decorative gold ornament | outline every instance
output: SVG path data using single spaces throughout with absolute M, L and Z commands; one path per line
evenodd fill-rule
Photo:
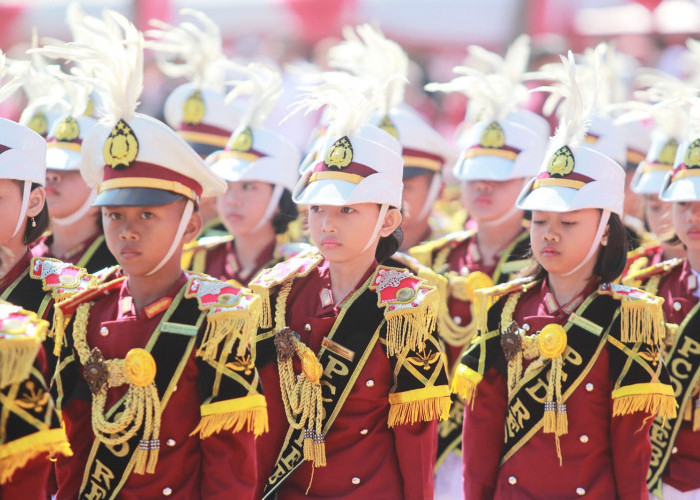
M 416 293 L 414 289 L 410 287 L 403 287 L 398 290 L 396 294 L 396 299 L 402 302 L 407 303 L 414 299 L 416 295 Z
M 302 371 L 308 381 L 314 384 L 319 384 L 323 372 L 323 368 L 313 351 L 307 348 L 303 350 L 300 356 L 301 357 Z
M 395 125 L 389 117 L 390 116 L 384 116 L 384 117 L 379 125 L 379 128 L 385 131 L 397 139 L 398 139 L 398 132 Z
M 58 279 L 61 285 L 68 287 L 74 287 L 79 283 L 79 279 L 76 275 L 62 274 L 64 275 L 60 275 Z
M 251 150 L 253 144 L 253 140 L 252 131 L 249 126 L 244 128 L 236 132 L 236 134 L 232 138 L 230 142 L 230 149 L 234 151 L 241 152 L 247 152 Z
M 696 139 L 692 142 L 691 142 L 686 151 L 684 159 L 684 163 L 687 168 L 700 168 L 700 139 Z
M 505 144 L 505 135 L 503 129 L 496 121 L 490 123 L 482 133 L 480 143 L 482 147 L 489 148 L 502 148 Z
M 182 108 L 183 120 L 186 124 L 193 125 L 197 125 L 201 123 L 206 113 L 206 108 L 200 91 L 198 90 L 193 92 L 184 103 Z
M 344 136 L 336 141 L 326 154 L 324 161 L 327 167 L 331 168 L 332 167 L 339 169 L 345 168 L 352 162 L 353 156 L 353 152 L 352 145 L 348 137 Z
M 538 345 L 540 353 L 543 357 L 550 359 L 561 356 L 564 352 L 567 346 L 567 335 L 566 331 L 561 325 L 555 324 L 548 324 L 540 332 L 538 336 Z
M 156 373 L 156 364 L 154 359 L 150 353 L 144 349 L 138 348 L 133 348 L 127 354 L 124 361 L 124 370 L 127 380 L 133 385 L 140 387 L 146 387 L 154 381 Z
M 678 142 L 674 139 L 670 139 L 662 148 L 659 153 L 658 158 L 658 162 L 662 164 L 669 165 L 673 165 L 677 151 L 678 147 Z
M 574 169 L 575 162 L 573 154 L 569 147 L 565 145 L 556 151 L 552 156 L 548 164 L 547 171 L 550 176 L 558 176 L 563 177 L 570 174 Z
M 478 270 L 467 275 L 464 282 L 465 291 L 465 295 L 468 301 L 474 302 L 476 289 L 477 290 L 494 286 L 492 278 L 488 275 Z
M 103 152 L 103 156 L 106 164 L 111 167 L 117 170 L 125 169 L 135 162 L 139 148 L 139 143 L 130 126 L 123 120 L 119 120 L 112 130 L 104 145 Z
M 41 135 L 46 137 L 47 131 L 47 119 L 45 114 L 41 112 L 37 111 L 31 118 L 27 124 L 27 127 Z
M 80 128 L 78 123 L 73 117 L 68 117 L 58 123 L 54 136 L 57 141 L 71 142 L 79 138 L 80 132 Z

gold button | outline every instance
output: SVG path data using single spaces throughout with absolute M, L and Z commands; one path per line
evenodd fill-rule
M 678 451 L 678 449 L 675 445 L 672 449 L 672 454 L 676 454 Z
M 172 493 L 172 489 L 168 487 L 165 487 L 162 492 L 164 496 L 170 496 Z
M 176 384 L 173 388 L 173 392 L 177 391 L 178 387 Z
M 462 319 L 462 318 L 458 316 L 454 316 L 453 319 L 453 320 L 456 324 L 461 325 Z
M 584 434 L 585 435 L 581 435 L 580 438 L 579 437 L 581 443 L 587 443 L 589 440 L 588 436 Z
M 103 327 L 100 328 L 100 335 L 104 337 L 105 337 L 109 335 L 109 330 L 108 328 L 103 326 Z
M 304 328 L 306 332 L 310 332 L 311 330 L 311 325 L 307 323 Z
M 362 434 L 363 436 L 368 434 L 368 429 L 362 429 L 360 432 L 361 436 Z
M 517 483 L 517 478 L 514 476 L 510 476 L 508 479 L 508 483 L 511 485 L 516 485 Z
M 584 488 L 580 487 L 579 486 L 576 490 L 577 495 L 580 496 L 584 496 L 586 492 Z
M 374 384 L 374 380 L 370 379 L 366 381 L 366 386 L 370 388 L 374 387 L 375 383 Z
M 360 478 L 356 477 L 353 477 L 351 481 L 353 485 L 359 485 L 361 481 Z
M 595 386 L 591 383 L 587 383 L 585 387 L 586 391 L 591 392 L 593 391 L 594 387 Z
M 677 301 L 673 302 L 673 306 L 674 311 L 680 311 L 682 307 L 681 303 Z
M 166 443 L 167 445 L 167 446 L 171 447 L 175 446 L 176 442 L 174 439 L 168 439 Z

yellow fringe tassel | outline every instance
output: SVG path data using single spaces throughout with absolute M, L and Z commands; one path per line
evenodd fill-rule
M 248 432 L 252 432 L 256 438 L 269 430 L 267 409 L 262 407 L 248 409 L 206 416 L 201 418 L 200 423 L 190 435 L 199 435 L 200 439 L 204 439 L 214 434 L 224 431 L 228 431 L 236 433 L 244 429 Z
M 474 402 L 478 383 L 457 373 L 456 372 L 451 384 L 451 392 L 458 395 L 461 398 L 473 409 Z
M 675 397 L 669 395 L 655 394 L 637 394 L 614 398 L 613 403 L 613 416 L 618 416 L 625 415 L 641 411 L 664 418 L 675 418 L 677 415 L 677 405 Z
M 266 287 L 261 286 L 250 283 L 249 288 L 260 298 L 261 304 L 261 314 L 259 318 L 259 326 L 262 328 L 272 328 L 272 313 L 270 297 L 270 289 Z
M 624 342 L 630 342 L 635 343 L 641 341 L 655 345 L 659 343 L 665 336 L 666 331 L 661 301 L 653 302 L 634 302 L 627 300 L 623 300 L 621 307 L 621 340 Z
M 483 290 L 477 290 L 474 294 L 474 300 L 473 304 L 474 312 L 474 318 L 477 334 L 487 332 L 487 323 L 488 311 L 493 302 L 493 298 Z
M 448 420 L 451 403 L 451 398 L 448 396 L 441 396 L 418 401 L 391 404 L 388 417 L 388 427 L 393 427 L 397 425 L 412 424 L 416 422 L 425 422 L 437 419 L 444 420 Z
M 683 420 L 689 422 L 693 421 L 694 416 L 693 413 L 693 409 L 692 405 L 688 404 L 685 409 L 684 415 L 683 416 Z
M 556 403 L 549 401 L 545 403 L 545 407 L 543 421 L 543 433 L 556 433 Z
M 257 330 L 260 311 L 259 307 L 253 307 L 242 312 L 243 314 L 227 312 L 209 315 L 207 319 L 207 327 L 200 346 L 196 355 L 206 360 L 212 360 L 216 358 L 218 349 L 225 339 L 239 339 L 236 356 L 241 356 L 245 354 L 252 342 L 253 337 Z M 230 352 L 222 352 L 221 356 L 226 357 Z M 230 348 L 233 345 L 229 343 L 226 345 Z
M 560 436 L 563 435 L 568 434 L 568 419 L 567 412 L 565 404 L 559 404 L 557 410 L 556 436 Z
M 387 355 L 392 356 L 397 355 L 407 349 L 415 350 L 419 348 L 435 329 L 437 322 L 437 312 L 439 308 L 439 293 L 429 293 L 424 298 L 424 304 L 418 309 L 388 311 L 385 315 L 387 323 Z
M 10 481 L 15 472 L 23 467 L 31 460 L 42 455 L 47 455 L 60 454 L 68 457 L 73 455 L 64 430 L 60 428 L 34 433 L 14 441 L 0 445 L 0 485 L 4 484 Z
M 28 378 L 41 344 L 40 337 L 18 337 L 16 338 L 11 337 L 0 342 L 0 389 L 12 384 L 22 382 Z
M 693 431 L 695 432 L 700 431 L 700 399 L 696 399 L 695 402 L 694 414 L 693 423 Z
M 61 348 L 66 345 L 65 334 L 65 328 L 70 320 L 72 315 L 66 317 L 63 312 L 60 306 L 57 303 L 54 309 L 53 321 L 51 330 L 49 333 L 49 337 L 54 339 L 53 355 L 59 356 Z

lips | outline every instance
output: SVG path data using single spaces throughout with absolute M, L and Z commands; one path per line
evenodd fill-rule
M 690 228 L 687 233 L 689 238 L 697 239 L 700 238 L 700 228 Z
M 141 252 L 133 248 L 129 247 L 125 247 L 125 248 L 120 249 L 119 254 L 122 258 L 127 260 L 135 258 L 141 255 Z
M 320 245 L 324 248 L 329 249 L 333 249 L 338 247 L 341 245 L 336 240 L 329 238 L 324 238 L 320 243 Z
M 483 195 L 478 197 L 474 200 L 476 204 L 482 205 L 486 205 L 491 203 L 491 198 L 488 196 Z
M 59 194 L 57 190 L 52 186 L 51 185 L 47 185 L 45 188 L 45 192 L 47 196 L 54 196 Z
M 541 255 L 544 257 L 554 257 L 560 255 L 560 252 L 551 247 L 546 247 L 541 250 Z

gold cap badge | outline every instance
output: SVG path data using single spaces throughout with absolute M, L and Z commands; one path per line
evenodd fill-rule
M 186 124 L 193 125 L 197 125 L 201 123 L 204 117 L 206 110 L 205 104 L 202 97 L 201 92 L 197 90 L 190 95 L 183 105 L 182 114 L 183 112 L 183 120 Z
M 658 162 L 662 164 L 669 165 L 673 165 L 678 147 L 678 142 L 674 139 L 670 139 L 662 148 L 659 153 L 658 158 Z
M 70 142 L 74 141 L 79 138 L 80 132 L 80 128 L 78 123 L 75 119 L 71 117 L 67 117 L 58 124 L 56 128 L 55 137 L 56 140 L 66 142 Z
M 550 176 L 557 176 L 562 177 L 570 174 L 574 169 L 574 165 L 575 163 L 573 154 L 569 147 L 565 145 L 556 151 L 552 156 L 548 164 L 547 171 Z
M 353 156 L 353 152 L 352 145 L 348 137 L 344 136 L 336 141 L 328 151 L 325 157 L 324 161 L 327 167 L 333 167 L 340 169 L 347 167 L 352 162 Z
M 398 139 L 398 132 L 395 125 L 389 117 L 390 116 L 384 116 L 384 117 L 379 125 L 379 128 L 385 131 L 397 139 Z
M 131 128 L 124 120 L 119 120 L 112 130 L 104 145 L 103 152 L 103 156 L 106 164 L 111 167 L 117 170 L 121 170 L 126 168 L 133 164 L 138 154 L 139 145 L 138 141 Z
M 687 168 L 700 168 L 700 139 L 696 139 L 691 142 L 685 154 L 684 163 Z
M 47 119 L 44 113 L 40 112 L 36 112 L 31 118 L 28 123 L 27 127 L 41 135 L 45 136 L 47 132 Z
M 233 136 L 230 142 L 230 148 L 232 151 L 243 152 L 247 152 L 251 150 L 253 142 L 252 130 L 248 127 L 247 127 L 237 132 L 235 136 Z
M 505 144 L 505 135 L 503 129 L 498 123 L 494 121 L 488 125 L 482 134 L 480 142 L 481 146 L 487 148 L 502 148 Z

